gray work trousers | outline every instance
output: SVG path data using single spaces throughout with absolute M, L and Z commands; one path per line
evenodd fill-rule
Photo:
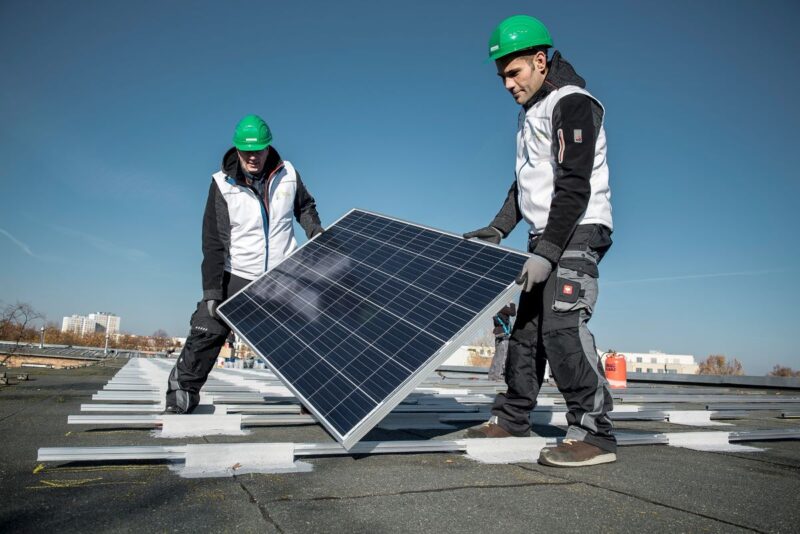
M 567 404 L 568 438 L 584 441 L 611 452 L 616 452 L 616 440 L 612 432 L 612 424 L 607 414 L 613 409 L 612 400 L 593 337 L 587 326 L 595 307 L 598 294 L 598 264 L 611 245 L 610 230 L 603 225 L 579 225 L 570 240 L 558 264 L 546 282 L 521 295 L 518 314 L 510 337 L 505 372 L 507 392 L 498 394 L 491 410 L 498 419 L 498 424 L 510 432 L 523 433 L 530 429 L 530 414 L 534 407 L 544 376 L 546 361 L 549 361 L 555 381 Z M 534 237 L 528 245 L 532 252 L 537 241 Z

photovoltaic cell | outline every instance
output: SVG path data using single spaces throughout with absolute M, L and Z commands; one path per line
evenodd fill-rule
M 344 447 L 350 448 L 440 363 L 479 330 L 488 326 L 488 318 L 517 290 L 514 281 L 527 255 L 361 210 L 352 210 L 328 229 L 217 308 L 220 316 L 249 344 Z

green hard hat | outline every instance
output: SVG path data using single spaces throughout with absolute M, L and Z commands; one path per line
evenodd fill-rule
M 553 42 L 549 32 L 542 22 L 535 18 L 525 15 L 517 15 L 504 19 L 494 30 L 489 41 L 489 60 L 495 60 L 512 53 L 529 48 L 545 46 L 552 47 Z
M 255 151 L 262 150 L 271 144 L 272 140 L 272 134 L 266 122 L 260 117 L 256 115 L 247 115 L 237 124 L 234 135 L 233 140 L 235 146 L 238 150 L 247 151 Z

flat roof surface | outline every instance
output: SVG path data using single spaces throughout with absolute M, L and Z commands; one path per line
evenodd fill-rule
M 0 354 L 12 356 L 36 356 L 71 359 L 102 360 L 108 357 L 103 348 L 63 346 L 44 346 L 40 348 L 39 345 L 26 343 L 17 344 L 0 342 Z M 132 350 L 110 349 L 111 353 L 126 357 L 133 356 L 138 356 L 141 352 Z
M 248 474 L 225 478 L 188 479 L 177 476 L 166 462 L 142 461 L 43 464 L 36 460 L 39 447 L 78 447 L 250 442 L 333 442 L 319 425 L 251 428 L 249 435 L 170 439 L 153 438 L 152 430 L 137 428 L 87 428 L 67 424 L 67 416 L 80 413 L 80 405 L 102 388 L 127 360 L 110 360 L 91 367 L 67 370 L 25 369 L 31 380 L 0 388 L 0 431 L 3 443 L 0 465 L 0 531 L 273 532 L 550 532 L 797 532 L 800 524 L 800 441 L 747 442 L 765 450 L 753 453 L 711 453 L 660 445 L 620 447 L 617 463 L 578 469 L 551 468 L 531 463 L 492 465 L 478 463 L 456 453 L 367 455 L 301 459 L 314 467 L 309 473 Z M 750 411 L 725 430 L 800 428 L 800 419 L 781 419 L 774 410 Z M 462 439 L 469 422 L 455 430 L 373 430 L 365 440 Z M 617 421 L 617 431 L 668 432 L 691 429 L 659 421 Z M 544 436 L 562 436 L 564 431 L 552 426 L 534 426 L 534 431 Z M 16 370 L 0 367 L 15 382 Z M 746 390 L 757 395 L 768 391 Z

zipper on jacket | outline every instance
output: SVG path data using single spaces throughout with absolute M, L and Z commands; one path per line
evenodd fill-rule
M 262 217 L 262 223 L 264 234 L 266 247 L 264 271 L 267 272 L 269 261 L 269 208 L 270 186 L 274 177 L 279 171 L 285 167 L 282 161 L 270 174 L 265 180 L 264 187 L 264 196 L 260 195 L 256 189 L 250 183 L 246 177 L 244 184 L 232 177 L 228 176 L 226 180 L 228 183 L 242 185 L 252 192 L 258 200 L 261 209 Z
M 273 179 L 277 172 L 284 168 L 284 164 L 281 162 L 270 174 L 265 180 L 264 187 L 264 193 L 263 198 L 252 185 L 248 184 L 247 186 L 259 200 L 262 212 L 262 216 L 266 247 L 265 268 L 265 272 L 267 271 L 269 262 L 269 215 L 270 211 L 269 207 L 270 187 Z
M 246 186 L 254 195 L 258 200 L 261 209 L 262 217 L 262 223 L 265 239 L 266 248 L 265 259 L 265 273 L 268 267 L 269 255 L 269 226 L 268 211 L 264 200 L 255 188 L 251 185 L 247 184 Z
M 282 161 L 270 174 L 265 181 L 265 194 L 266 210 L 269 215 L 269 203 L 268 205 L 270 195 L 270 191 L 271 183 L 273 179 L 277 172 L 284 168 L 284 164 Z

